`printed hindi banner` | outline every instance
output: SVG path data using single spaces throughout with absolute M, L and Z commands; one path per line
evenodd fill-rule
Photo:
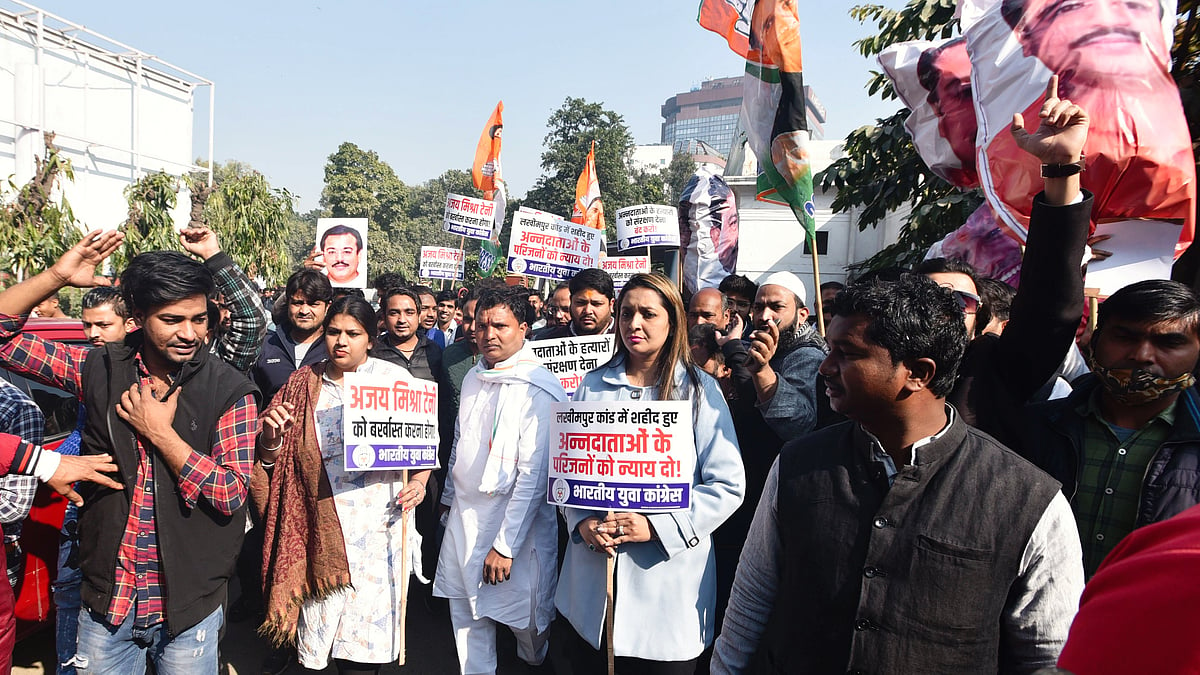
M 616 225 L 619 250 L 623 251 L 633 248 L 651 246 L 663 246 L 678 247 L 680 243 L 678 223 L 678 212 L 674 207 L 658 205 L 646 204 L 622 208 L 616 211 Z
M 582 269 L 598 267 L 600 254 L 603 242 L 604 230 L 568 221 L 552 214 L 523 207 L 514 213 L 507 265 L 507 272 L 556 280 L 566 280 Z
M 418 379 L 406 380 L 380 374 L 346 373 L 344 377 L 345 399 L 343 428 L 345 469 L 349 471 L 416 469 L 436 467 L 439 441 L 437 383 Z
M 635 274 L 641 273 L 646 274 L 650 273 L 650 258 L 646 256 L 611 256 L 600 260 L 600 269 L 608 273 L 612 279 L 615 291 L 619 292 L 630 278 Z
M 438 279 L 461 280 L 465 279 L 465 252 L 461 249 L 445 247 L 422 246 L 420 250 L 419 277 L 430 279 Z
M 490 200 L 474 198 L 450 193 L 447 197 L 444 215 L 444 232 L 476 239 L 490 240 L 495 219 L 495 203 Z
M 614 348 L 614 335 L 581 336 L 535 341 L 528 343 L 536 355 L 547 369 L 556 375 L 568 395 L 573 395 L 586 374 L 608 360 Z
M 696 460 L 690 401 L 599 401 L 554 403 L 552 407 L 550 466 L 547 497 L 550 504 L 584 509 L 653 512 L 679 511 L 690 508 L 691 484 Z

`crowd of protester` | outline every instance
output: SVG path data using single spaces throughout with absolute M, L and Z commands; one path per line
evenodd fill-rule
M 820 323 L 806 282 L 784 269 L 753 280 L 735 274 L 684 299 L 676 282 L 658 273 L 633 275 L 618 292 L 607 272 L 587 268 L 548 292 L 495 279 L 436 293 L 393 272 L 379 275 L 370 294 L 339 288 L 310 263 L 274 292 L 260 292 L 205 227 L 184 230 L 179 251 L 142 253 L 114 281 L 94 275 L 123 235 L 93 231 L 46 271 L 0 293 L 0 366 L 75 395 L 82 406 L 78 432 L 56 452 L 41 449 L 41 412 L 18 388 L 0 386 L 0 514 L 6 547 L 16 544 L 38 480 L 69 496 L 55 587 L 59 673 L 216 673 L 223 625 L 250 618 L 274 644 L 262 671 L 299 667 L 371 674 L 397 659 L 407 543 L 432 585 L 411 587 L 448 616 L 462 673 L 496 672 L 498 625 L 513 633 L 518 657 L 535 672 L 554 672 L 549 641 L 559 639 L 571 673 L 605 673 L 611 648 L 617 673 L 860 672 L 1106 672 L 1195 672 L 1200 662 L 1184 611 L 1199 593 L 1189 567 L 1200 547 L 1200 401 L 1193 386 L 1200 352 L 1200 298 L 1186 285 L 1161 279 L 1132 283 L 1101 303 L 1094 332 L 1084 333 L 1083 261 L 1092 200 L 1075 175 L 1050 177 L 1034 201 L 1019 289 L 978 276 L 966 262 L 941 258 L 820 286 Z M 690 401 L 695 463 L 688 509 L 665 514 L 556 508 L 547 501 L 552 405 L 564 401 Z M 439 465 L 433 470 L 352 472 L 344 462 L 343 378 L 349 372 L 438 382 Z M 1036 131 L 1013 130 L 1018 145 L 1043 165 L 1077 162 L 1086 139 L 1087 114 L 1069 101 L 1050 99 Z M 613 335 L 613 350 L 570 396 L 532 350 L 537 341 Z M 54 316 L 64 286 L 92 287 L 81 301 L 87 346 L 51 342 L 23 329 L 31 314 Z M 13 645 L 12 593 L 0 587 L 0 657 L 9 659 Z M 415 535 L 404 539 L 406 513 L 414 514 Z

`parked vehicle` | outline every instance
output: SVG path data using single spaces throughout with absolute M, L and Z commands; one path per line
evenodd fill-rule
M 56 577 L 60 532 L 67 500 L 44 485 L 40 485 L 28 518 L 24 523 L 20 541 L 25 557 L 24 575 L 18 590 L 14 611 L 17 622 L 17 640 L 22 639 L 42 629 L 53 625 L 54 609 L 51 586 Z M 64 391 L 38 383 L 6 370 L 0 369 L 0 376 L 24 391 L 38 404 L 45 418 L 44 447 L 57 448 L 75 428 L 78 420 L 79 403 L 76 397 Z M 72 319 L 29 319 L 25 331 L 53 341 L 75 344 L 87 344 L 81 321 Z

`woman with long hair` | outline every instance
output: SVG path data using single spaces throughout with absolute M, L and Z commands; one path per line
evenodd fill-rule
M 411 510 L 424 499 L 429 470 L 415 471 L 405 484 L 400 471 L 346 472 L 343 447 L 343 378 L 349 372 L 384 374 L 404 380 L 411 377 L 404 368 L 367 356 L 377 330 L 376 313 L 363 298 L 352 295 L 333 301 L 324 319 L 324 336 L 330 359 L 296 370 L 263 414 L 253 488 L 256 506 L 264 510 L 264 580 L 267 616 L 262 629 L 276 644 L 296 642 L 298 661 L 306 668 L 321 670 L 332 656 L 340 673 L 377 673 L 381 665 L 395 661 L 399 652 L 398 620 L 401 600 L 402 511 Z
M 575 673 L 603 673 L 607 663 L 602 652 L 606 595 L 606 557 L 615 557 L 614 646 L 617 673 L 694 673 L 698 656 L 713 641 L 716 577 L 710 534 L 741 504 L 744 488 L 744 472 L 731 416 L 717 381 L 693 365 L 687 342 L 684 304 L 672 281 L 657 274 L 636 274 L 626 283 L 617 300 L 618 340 L 613 358 L 586 376 L 572 399 L 576 401 L 690 400 L 696 456 L 690 507 L 685 511 L 644 515 L 632 512 L 607 513 L 568 508 L 564 511 L 570 536 L 555 601 L 561 614 L 570 621 L 579 642 L 570 652 Z

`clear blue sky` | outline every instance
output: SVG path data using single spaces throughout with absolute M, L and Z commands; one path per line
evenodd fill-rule
M 638 144 L 660 141 L 660 106 L 669 95 L 695 87 L 704 79 L 741 74 L 744 64 L 718 37 L 695 22 L 698 0 L 559 2 L 524 0 L 486 3 L 475 0 L 345 2 L 302 0 L 294 2 L 134 2 L 130 0 L 31 0 L 40 7 L 216 82 L 216 159 L 245 161 L 297 195 L 297 211 L 317 207 L 326 159 L 345 140 L 378 152 L 406 183 L 422 182 L 450 168 L 468 168 L 480 131 L 497 100 L 505 100 L 504 171 L 514 195 L 524 194 L 541 174 L 540 155 L 547 117 L 569 96 L 596 101 L 623 115 Z M 865 81 L 875 64 L 856 55 L 850 42 L 871 32 L 847 16 L 851 2 L 801 2 L 805 76 L 828 111 L 827 138 L 836 138 L 899 107 L 865 95 Z M 200 112 L 197 126 L 206 124 L 207 112 Z

